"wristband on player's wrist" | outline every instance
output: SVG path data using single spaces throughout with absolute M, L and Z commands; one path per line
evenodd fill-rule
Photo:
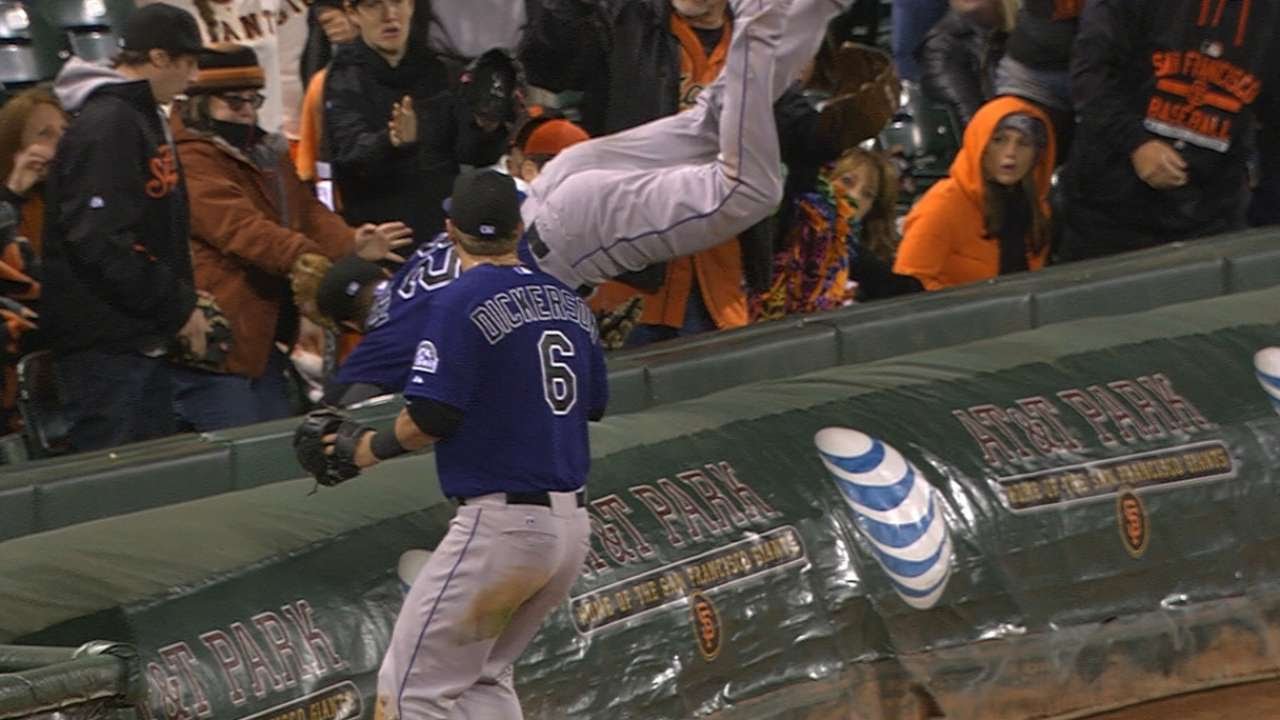
M 370 452 L 378 461 L 384 461 L 410 452 L 401 445 L 393 429 L 391 430 L 375 432 L 370 442 Z

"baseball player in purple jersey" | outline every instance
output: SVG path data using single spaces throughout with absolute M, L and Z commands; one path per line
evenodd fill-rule
M 522 210 L 527 230 L 527 260 L 574 288 L 590 287 L 629 271 L 707 249 L 743 231 L 776 211 L 783 192 L 782 164 L 772 106 L 816 54 L 830 20 L 851 4 L 851 0 L 731 0 L 735 19 L 728 59 L 718 79 L 701 93 L 694 108 L 620 133 L 594 139 L 563 151 L 536 178 Z
M 564 601 L 581 570 L 591 535 L 584 490 L 589 468 L 588 421 L 602 417 L 608 397 L 605 364 L 592 311 L 574 291 L 551 276 L 521 264 L 515 251 L 523 228 L 513 179 L 491 170 L 462 174 L 455 183 L 447 229 L 463 272 L 451 283 L 434 291 L 421 319 L 419 339 L 404 393 L 406 404 L 391 432 L 377 432 L 330 410 L 313 412 L 294 437 L 301 463 L 327 485 L 354 477 L 363 467 L 433 443 L 441 491 L 460 505 L 448 531 L 418 575 L 401 610 L 378 678 L 378 705 L 382 718 L 522 718 L 511 669 L 548 614 Z
M 461 504 L 449 530 L 418 576 L 403 606 L 379 675 L 378 713 L 387 720 L 441 718 L 497 720 L 522 717 L 511 668 L 549 613 L 566 599 L 588 550 L 590 532 L 583 491 L 589 462 L 586 422 L 602 415 L 608 394 L 604 363 L 591 310 L 572 290 L 651 264 L 699 251 L 739 232 L 772 213 L 782 194 L 781 164 L 771 105 L 816 52 L 828 22 L 850 0 L 733 0 L 735 27 L 725 71 L 688 112 L 566 150 L 544 168 L 522 210 L 529 229 L 517 245 L 520 224 L 497 210 L 519 213 L 513 182 L 490 172 L 463 175 L 451 199 L 449 230 L 465 269 L 455 282 L 434 292 L 405 392 L 407 403 L 392 432 L 376 432 L 332 410 L 312 413 L 294 436 L 299 462 L 325 484 L 341 483 L 376 462 L 434 443 L 442 490 Z

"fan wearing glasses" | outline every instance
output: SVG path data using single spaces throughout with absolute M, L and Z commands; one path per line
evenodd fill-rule
M 266 100 L 266 96 L 259 92 L 242 92 L 231 92 L 211 96 L 217 101 L 213 105 L 214 114 L 234 118 L 233 122 L 256 125 L 256 111 L 260 109 Z
M 185 426 L 201 432 L 285 417 L 293 413 L 288 401 L 285 351 L 297 339 L 298 317 L 291 295 L 290 276 L 326 259 L 334 260 L 355 252 L 369 260 L 398 260 L 392 249 L 409 243 L 410 230 L 399 221 L 353 228 L 319 202 L 295 174 L 283 136 L 267 133 L 258 126 L 258 110 L 263 104 L 264 74 L 253 49 L 238 45 L 219 45 L 200 53 L 198 78 L 187 90 L 189 101 L 181 108 L 182 127 L 176 135 L 178 154 L 186 175 L 190 201 L 191 249 L 197 289 L 213 300 L 230 333 L 224 353 L 207 353 L 203 359 L 174 369 L 175 409 Z

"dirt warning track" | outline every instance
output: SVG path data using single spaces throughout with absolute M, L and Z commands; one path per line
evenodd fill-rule
M 1280 680 L 1268 680 L 1242 685 L 1192 693 L 1098 715 L 1089 716 L 1087 720 L 1221 720 L 1225 718 L 1280 718 Z

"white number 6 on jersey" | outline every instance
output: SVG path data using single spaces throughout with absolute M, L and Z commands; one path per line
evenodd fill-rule
M 538 344 L 545 399 L 554 415 L 564 415 L 570 412 L 577 401 L 577 378 L 572 368 L 563 358 L 573 358 L 576 353 L 573 343 L 563 332 L 556 330 L 547 330 L 542 333 Z

